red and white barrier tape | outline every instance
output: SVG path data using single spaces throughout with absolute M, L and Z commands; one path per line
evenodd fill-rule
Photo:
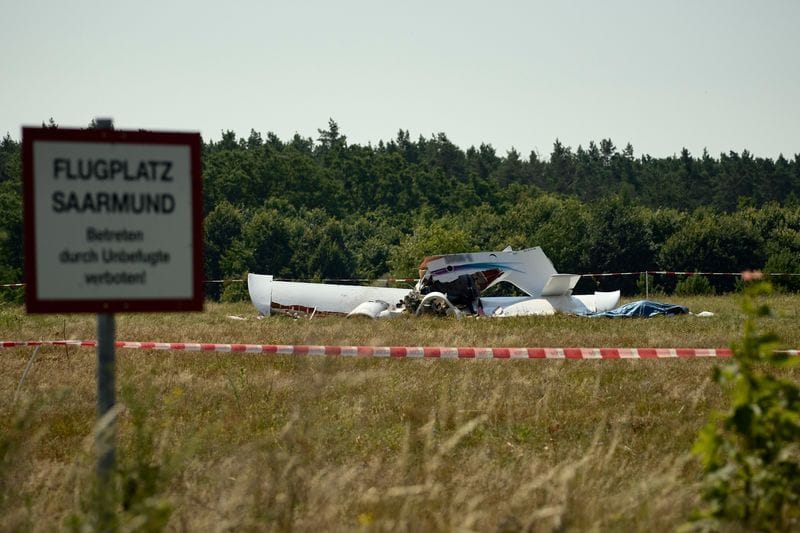
M 660 275 L 675 276 L 679 275 L 692 276 L 696 275 L 711 276 L 733 276 L 740 277 L 744 274 L 741 272 L 706 272 L 684 271 L 639 271 L 635 272 L 623 272 L 599 273 L 581 274 L 582 277 L 603 277 L 620 276 L 639 275 L 643 274 L 648 275 Z M 770 272 L 763 275 L 768 276 L 779 277 L 788 276 L 800 276 L 800 273 L 774 273 Z
M 621 276 L 638 275 L 646 273 L 644 272 L 614 272 L 612 273 L 599 273 L 581 274 L 580 277 L 606 277 Z
M 349 282 L 347 283 L 362 282 L 412 283 L 416 283 L 419 279 L 415 278 L 381 278 L 377 279 L 369 278 L 327 278 L 322 280 L 322 284 L 331 282 L 338 283 Z M 204 283 L 213 284 L 236 283 L 241 283 L 246 280 L 241 279 L 216 279 L 212 280 L 204 280 Z M 318 282 L 318 280 L 307 278 L 300 278 L 296 279 L 290 278 L 276 278 L 275 281 L 313 282 Z M 24 287 L 26 283 L 1 283 L 0 287 Z
M 705 272 L 683 271 L 633 271 L 629 272 L 593 273 L 580 274 L 581 277 L 590 277 L 594 278 L 603 277 L 650 275 L 658 275 L 675 276 L 680 275 L 691 276 L 695 275 L 712 276 L 742 276 L 742 272 Z M 321 283 L 372 283 L 376 282 L 397 283 L 416 283 L 419 278 L 324 278 Z M 246 281 L 242 279 L 215 279 L 211 280 L 204 280 L 204 283 L 212 284 L 235 283 L 240 283 Z M 321 282 L 318 280 L 309 278 L 275 278 L 275 281 L 307 282 Z M 800 273 L 766 273 L 766 275 L 774 277 L 787 277 L 800 276 Z M 6 283 L 0 285 L 0 287 L 24 287 L 26 283 Z
M 690 276 L 697 275 L 720 276 L 738 276 L 740 277 L 744 274 L 741 272 L 703 272 L 681 271 L 647 271 L 646 274 L 665 275 L 669 276 L 682 275 Z M 779 275 L 777 276 L 789 275 L 787 274 L 777 273 L 773 273 L 769 275 Z
M 291 355 L 404 358 L 479 359 L 649 359 L 672 358 L 728 357 L 732 355 L 730 348 L 537 348 L 443 347 L 359 346 L 314 345 L 276 345 L 242 344 L 140 342 L 117 341 L 115 347 L 125 349 L 138 349 L 207 352 L 255 353 Z M 0 341 L 2 348 L 52 346 L 96 347 L 96 340 L 62 340 L 58 341 Z M 800 355 L 800 350 L 784 350 L 789 355 Z

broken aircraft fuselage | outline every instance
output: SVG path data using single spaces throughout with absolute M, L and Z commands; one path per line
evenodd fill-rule
M 336 313 L 351 316 L 388 317 L 403 313 L 421 314 L 430 313 L 459 316 L 470 315 L 498 317 L 553 314 L 557 312 L 577 314 L 588 314 L 610 310 L 618 304 L 620 292 L 597 292 L 587 295 L 572 295 L 572 291 L 581 275 L 558 273 L 540 247 L 515 251 L 508 249 L 502 251 L 450 254 L 426 258 L 420 265 L 420 278 L 413 289 L 307 283 L 275 280 L 271 275 L 248 274 L 248 287 L 252 302 L 261 314 L 268 315 L 274 310 L 291 310 L 312 313 Z M 481 296 L 484 292 L 502 282 L 511 283 L 526 295 L 509 297 Z

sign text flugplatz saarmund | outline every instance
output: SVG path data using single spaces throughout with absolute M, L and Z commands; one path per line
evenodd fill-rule
M 202 257 L 201 142 L 199 134 L 136 131 L 23 128 L 23 176 L 25 239 L 26 304 L 29 312 L 70 312 L 173 311 L 203 310 Z

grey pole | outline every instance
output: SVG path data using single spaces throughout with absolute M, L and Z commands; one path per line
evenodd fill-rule
M 96 468 L 100 503 L 98 521 L 101 530 L 105 530 L 113 522 L 114 500 L 113 474 L 116 463 L 116 424 L 115 415 L 107 416 L 115 404 L 115 318 L 113 313 L 97 313 L 97 418 L 98 422 L 96 430 L 95 441 L 97 460 Z M 113 129 L 113 119 L 97 118 L 94 123 L 98 129 Z
M 115 404 L 115 316 L 111 313 L 98 313 L 97 318 L 97 417 L 99 423 Z M 116 424 L 114 419 L 106 420 L 98 429 L 96 437 L 97 455 L 97 472 L 101 480 L 107 480 L 115 465 L 115 442 Z

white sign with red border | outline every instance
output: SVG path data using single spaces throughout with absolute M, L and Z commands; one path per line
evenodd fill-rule
M 25 240 L 26 303 L 28 312 L 38 313 L 67 312 L 173 311 L 202 310 L 203 298 L 202 271 L 202 206 L 200 158 L 201 142 L 199 134 L 136 131 L 23 128 L 23 177 Z

